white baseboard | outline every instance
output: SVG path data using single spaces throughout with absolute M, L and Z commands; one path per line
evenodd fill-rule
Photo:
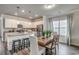
M 69 45 L 78 46 L 79 48 L 79 44 L 70 43 L 72 44 Z

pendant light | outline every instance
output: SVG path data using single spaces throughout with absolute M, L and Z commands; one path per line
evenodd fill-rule
M 19 12 L 20 7 L 18 5 L 17 8 L 15 9 L 17 9 L 15 14 L 16 16 L 20 13 Z

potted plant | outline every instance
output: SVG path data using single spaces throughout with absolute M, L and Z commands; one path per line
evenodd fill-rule
M 48 31 L 43 31 L 43 36 L 47 38 L 51 36 L 51 31 L 46 30 Z

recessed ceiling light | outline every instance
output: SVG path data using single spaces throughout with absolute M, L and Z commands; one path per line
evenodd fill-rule
M 45 7 L 43 8 L 50 9 L 56 6 L 54 5 L 56 4 L 48 4 L 43 6 Z
M 13 14 L 16 15 L 18 15 L 18 13 Z
M 23 14 L 25 11 L 26 10 L 22 10 Z
M 27 23 L 30 25 L 31 25 L 31 22 Z
M 36 17 L 38 17 L 37 13 L 35 16 Z

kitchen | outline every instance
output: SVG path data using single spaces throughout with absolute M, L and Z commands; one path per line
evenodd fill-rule
M 67 53 L 72 54 L 72 52 L 74 52 L 75 55 L 75 52 L 73 51 L 71 52 L 66 52 L 64 53 L 61 48 L 63 44 L 64 45 L 63 48 L 66 46 L 67 46 L 68 49 L 68 46 L 73 47 L 70 45 L 77 45 L 78 47 L 78 37 L 75 37 L 74 33 L 77 35 L 77 32 L 75 31 L 77 27 L 76 26 L 76 22 L 78 21 L 78 17 L 75 16 L 78 16 L 78 9 L 77 11 L 79 5 L 63 5 L 65 4 L 61 5 L 57 4 L 58 5 L 51 4 L 53 5 L 49 4 L 45 5 L 44 4 L 40 5 L 39 4 L 35 5 L 32 6 L 32 4 L 28 5 L 18 5 L 18 7 L 15 3 L 15 5 L 0 5 L 0 7 L 4 8 L 5 9 L 0 9 L 2 12 L 0 18 L 0 35 L 1 41 L 3 44 L 3 48 L 5 48 L 1 50 L 4 50 L 2 54 L 5 55 L 59 55 Z M 65 10 L 64 13 L 61 11 L 59 11 L 64 9 Z M 73 28 L 73 27 L 76 27 L 74 31 Z M 71 34 L 74 35 L 74 36 L 71 36 Z M 40 7 L 44 6 L 43 7 L 43 8 Z M 56 11 L 54 10 L 55 8 L 56 10 Z M 61 10 L 60 8 L 61 6 Z M 76 10 L 74 10 L 75 8 Z M 76 42 L 75 40 L 76 38 Z M 8 8 L 10 9 L 7 9 Z M 38 9 L 39 8 L 41 9 Z M 67 12 L 68 11 L 70 12 Z M 60 51 L 61 49 L 61 52 Z

